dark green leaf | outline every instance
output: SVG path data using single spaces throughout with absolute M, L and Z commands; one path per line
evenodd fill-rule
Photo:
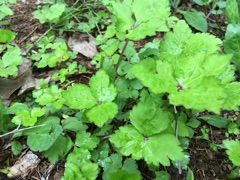
M 22 150 L 22 144 L 18 141 L 14 140 L 11 145 L 11 149 L 14 155 L 16 155 L 16 156 L 20 154 Z
M 207 116 L 203 116 L 199 118 L 205 121 L 209 124 L 218 128 L 227 128 L 229 121 L 228 119 L 215 115 L 205 115 Z
M 236 24 L 240 22 L 239 10 L 239 6 L 238 2 L 239 4 L 238 0 L 227 0 L 226 7 L 226 16 L 228 23 Z
M 208 28 L 208 24 L 205 16 L 202 12 L 196 11 L 191 11 L 193 12 L 187 11 L 180 11 L 184 16 L 184 17 L 188 23 L 190 25 L 196 29 L 202 32 L 207 32 Z

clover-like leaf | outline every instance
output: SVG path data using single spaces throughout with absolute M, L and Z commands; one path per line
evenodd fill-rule
M 116 104 L 112 101 L 115 99 L 116 95 L 116 88 L 110 82 L 110 81 L 109 77 L 105 71 L 101 70 L 100 70 L 90 79 L 89 86 L 82 84 L 76 84 L 70 87 L 64 92 L 63 91 L 63 96 L 65 100 L 65 104 L 69 106 L 70 108 L 82 110 L 87 110 L 86 113 L 86 117 L 97 126 L 101 127 L 109 120 L 113 119 L 117 113 L 118 112 L 118 108 Z
M 9 114 L 13 114 L 15 115 L 12 120 L 12 122 L 18 125 L 20 124 L 24 126 L 32 126 L 37 122 L 38 118 L 44 115 L 46 111 L 46 109 L 44 108 L 35 107 L 31 109 L 26 104 L 18 103 L 14 103 L 10 108 L 9 106 L 8 112 Z

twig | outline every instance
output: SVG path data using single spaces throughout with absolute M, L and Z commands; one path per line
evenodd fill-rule
M 122 61 L 122 58 L 127 47 L 129 42 L 129 40 L 127 39 L 121 53 L 119 57 L 118 61 L 116 65 L 116 70 L 117 72 L 118 68 L 120 65 Z
M 38 26 L 36 26 L 28 35 L 21 40 L 19 41 L 19 45 L 20 44 L 30 37 L 38 28 Z
M 43 34 L 37 39 L 36 43 L 37 43 L 45 36 L 53 29 L 52 25 L 47 31 L 46 30 L 44 34 Z
M 40 125 L 24 128 L 20 129 L 19 128 L 20 125 L 15 129 L 14 130 L 4 134 L 0 135 L 0 138 L 2 138 L 9 135 L 19 132 L 26 130 L 32 129 L 44 126 L 46 125 L 44 124 Z

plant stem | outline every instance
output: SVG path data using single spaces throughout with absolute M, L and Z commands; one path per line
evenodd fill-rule
M 175 135 L 177 139 L 178 137 L 178 115 L 177 117 L 178 114 L 176 106 L 174 106 L 174 110 L 175 124 Z
M 116 69 L 115 67 L 116 71 L 117 71 L 122 61 L 124 53 L 128 45 L 129 41 L 128 38 L 125 42 L 124 46 L 120 55 L 118 61 L 116 65 Z

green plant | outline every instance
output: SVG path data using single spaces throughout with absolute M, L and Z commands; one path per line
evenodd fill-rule
M 72 58 L 75 58 L 76 53 L 68 51 L 68 48 L 64 40 L 62 39 L 58 39 L 54 40 L 54 36 L 50 36 L 50 37 L 45 36 L 42 40 L 37 43 L 38 52 L 37 52 L 30 57 L 33 61 L 36 61 L 35 64 L 38 68 L 42 68 L 47 67 L 47 66 L 51 68 L 56 66 L 60 63 L 68 60 Z
M 231 55 L 223 55 L 218 52 L 219 47 L 222 43 L 220 39 L 208 34 L 193 34 L 190 29 L 184 21 L 179 21 L 174 27 L 172 32 L 167 33 L 160 45 L 160 54 L 157 60 L 150 58 L 145 59 L 133 67 L 132 71 L 135 76 L 151 91 L 158 94 L 163 93 L 169 93 L 168 97 L 171 104 L 177 106 L 182 105 L 188 109 L 194 109 L 199 111 L 208 110 L 217 113 L 219 113 L 221 109 L 238 109 L 239 102 L 239 98 L 236 92 L 238 91 L 240 85 L 238 82 L 234 82 L 234 70 L 230 64 Z M 181 36 L 183 32 L 186 36 Z
M 33 12 L 33 17 L 39 20 L 42 24 L 47 22 L 48 23 L 57 23 L 62 15 L 66 9 L 66 5 L 61 3 L 59 3 L 49 6 L 45 6 L 40 9 L 37 10 Z
M 84 110 L 88 110 L 86 113 L 87 118 L 92 122 L 98 126 L 101 127 L 109 120 L 113 119 L 115 115 L 116 115 L 118 110 L 117 105 L 113 102 L 111 102 L 115 99 L 116 95 L 116 90 L 115 88 L 110 82 L 109 76 L 103 71 L 98 71 L 95 76 L 93 76 L 89 82 L 90 86 L 89 86 L 82 84 L 75 84 L 67 89 L 64 93 L 63 91 L 63 96 L 65 99 L 65 104 L 71 108 L 73 109 Z
M 240 142 L 237 140 L 225 140 L 224 139 L 223 144 L 227 150 L 226 151 L 227 155 L 228 153 L 229 158 L 234 165 L 236 166 L 240 166 L 240 150 L 239 152 L 240 146 Z
M 35 107 L 31 109 L 25 104 L 19 103 L 15 103 L 8 109 L 8 113 L 10 114 L 14 114 L 15 115 L 12 120 L 12 122 L 18 125 L 29 126 L 33 126 L 37 121 L 37 119 L 45 114 L 45 109 L 43 108 Z
M 61 109 L 63 105 L 64 101 L 64 100 L 62 96 L 62 89 L 59 89 L 57 85 L 54 84 L 49 86 L 43 81 L 41 81 L 40 88 L 41 89 L 35 90 L 33 92 L 33 97 L 35 98 L 35 102 L 42 106 L 49 106 L 57 109 Z
M 16 0 L 0 0 L 0 21 L 4 19 L 6 17 L 14 14 L 14 13 L 10 7 L 9 6 L 10 4 L 15 3 L 16 3 Z
M 113 26 L 115 30 L 107 29 L 113 33 L 107 32 L 104 39 L 113 37 L 115 35 L 120 39 L 138 40 L 143 39 L 147 36 L 151 36 L 155 35 L 155 33 L 160 31 L 164 32 L 168 31 L 167 21 L 170 15 L 169 1 L 167 0 L 160 1 L 156 0 L 150 0 L 152 1 L 144 0 L 145 1 L 140 0 L 128 1 L 130 0 L 125 0 L 122 2 L 118 1 L 107 1 L 106 5 L 109 10 L 113 15 L 114 22 Z M 149 11 L 145 11 L 146 7 Z M 110 33 L 111 35 L 107 34 Z
M 66 68 L 62 68 L 56 72 L 52 75 L 52 79 L 58 81 L 58 80 L 62 83 L 66 81 L 67 76 L 74 74 L 78 72 L 77 66 L 77 62 L 73 62 L 71 63 L 67 63 L 67 67 Z
M 4 53 L 0 60 L 0 77 L 6 77 L 4 78 L 11 76 L 17 76 L 18 69 L 18 65 L 20 65 L 24 62 L 23 61 L 21 54 L 20 48 L 18 46 L 8 45 L 6 46 L 4 46 L 1 51 L 4 52 Z
M 15 34 L 11 31 L 7 29 L 0 29 L 0 33 L 1 35 L 0 39 L 0 43 L 8 43 L 14 39 L 15 38 Z
M 72 152 L 68 155 L 66 164 L 65 165 L 65 170 L 63 178 L 64 180 L 79 179 L 88 179 L 92 180 L 96 179 L 99 170 L 98 168 L 98 164 L 91 161 L 91 156 L 90 151 L 94 149 L 97 145 L 99 142 L 98 138 L 95 138 L 97 137 L 91 135 L 85 131 L 85 128 L 84 128 L 78 132 L 77 137 L 75 144 L 76 146 Z

